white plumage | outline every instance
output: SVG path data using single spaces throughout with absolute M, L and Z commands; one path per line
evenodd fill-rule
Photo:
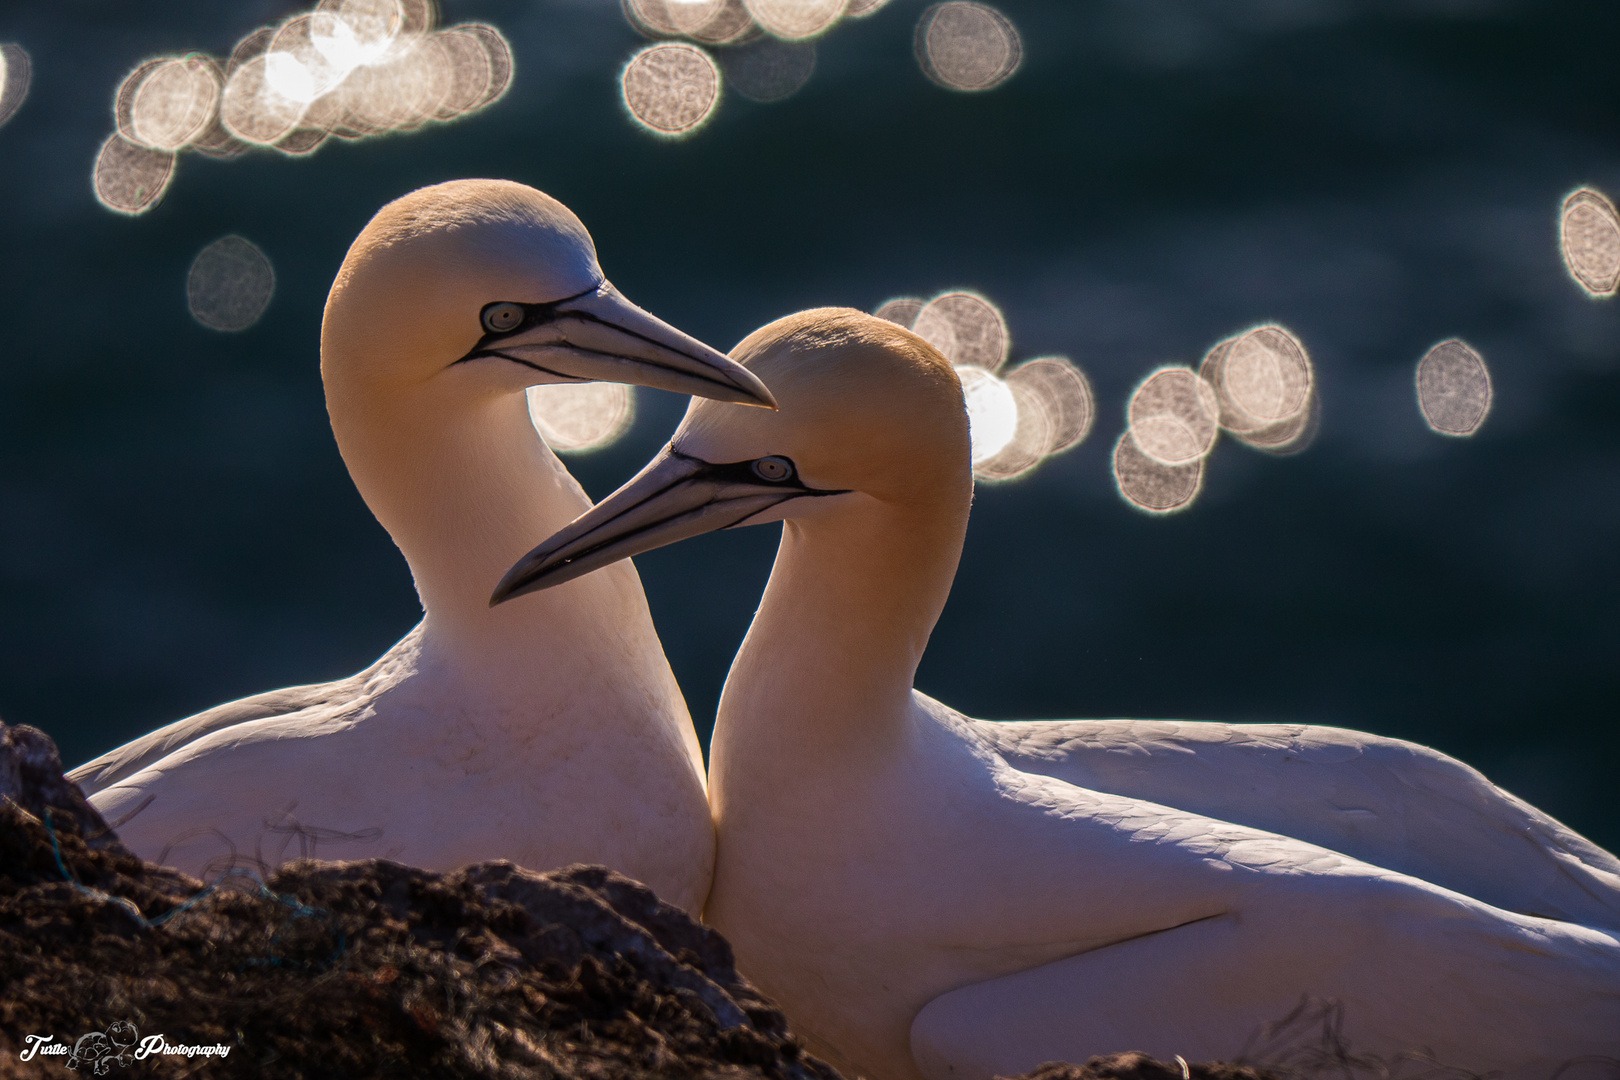
M 351 247 L 328 299 L 322 334 L 322 372 L 333 429 L 352 477 L 411 565 L 425 619 L 367 671 L 333 683 L 287 689 L 227 704 L 161 729 L 82 766 L 71 774 L 136 852 L 202 874 L 231 860 L 276 863 L 301 853 L 340 858 L 386 856 L 437 870 L 498 857 L 540 870 L 578 861 L 603 863 L 648 883 L 670 902 L 698 911 L 709 886 L 713 847 L 700 750 L 684 703 L 654 631 L 638 577 L 628 564 L 571 589 L 491 611 L 488 591 L 536 533 L 554 530 L 591 505 L 587 496 L 530 426 L 523 390 L 534 384 L 605 379 L 771 405 L 762 384 L 727 358 L 629 304 L 603 279 L 588 232 L 564 206 L 530 187 L 500 181 L 459 181 L 416 191 L 382 209 Z
M 824 308 L 766 326 L 732 351 L 778 395 L 778 415 L 695 401 L 666 451 L 635 479 L 516 564 L 496 595 L 514 597 L 708 528 L 785 518 L 782 543 L 766 594 L 725 686 L 710 756 L 719 855 L 705 916 L 734 943 L 740 968 L 778 1000 L 813 1047 L 854 1072 L 881 1080 L 984 1078 L 1126 1049 L 1199 1060 L 1231 1057 L 1261 1024 L 1284 1017 L 1306 994 L 1343 1003 L 1346 1034 L 1356 1052 L 1388 1055 L 1425 1048 L 1450 1067 L 1544 1080 L 1566 1059 L 1620 1051 L 1620 861 L 1450 758 L 1411 744 L 1333 728 L 1117 721 L 990 723 L 969 718 L 912 689 L 914 673 L 956 572 L 971 500 L 968 433 L 959 383 L 942 356 L 912 334 L 855 311 Z

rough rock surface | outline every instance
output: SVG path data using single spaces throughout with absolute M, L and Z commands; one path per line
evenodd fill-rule
M 63 1077 L 77 1045 L 79 1075 L 197 1074 L 219 1077 L 573 1078 L 607 1080 L 635 1077 L 796 1080 L 843 1080 L 831 1067 L 803 1052 L 780 1012 L 737 973 L 726 941 L 634 881 L 600 867 L 578 866 L 540 875 L 499 861 L 441 875 L 386 861 L 290 863 L 264 878 L 243 872 L 210 885 L 141 860 L 122 845 L 75 785 L 64 780 L 55 746 L 43 732 L 0 724 L 0 1077 Z M 1265 1080 L 1267 1074 L 1237 1067 L 1169 1064 L 1127 1053 L 1076 1065 L 1043 1065 L 1029 1080 Z M 135 1060 L 141 1041 L 156 1035 L 170 1045 L 227 1045 L 223 1058 Z M 64 1052 L 20 1060 L 31 1035 L 51 1035 Z
M 1043 1064 L 1019 1080 L 1276 1080 L 1273 1074 L 1248 1066 L 1217 1063 L 1188 1063 L 1185 1073 L 1179 1062 L 1162 1062 L 1140 1053 L 1121 1053 L 1091 1059 L 1082 1065 L 1054 1062 Z
M 228 1056 L 206 1062 L 208 1075 L 270 1077 L 692 1077 L 839 1080 L 833 1069 L 801 1052 L 781 1013 L 736 973 L 728 943 L 631 880 L 596 866 L 536 874 L 499 861 L 440 875 L 385 861 L 289 864 L 267 877 L 227 877 L 216 887 L 143 862 L 122 846 L 74 785 L 65 782 L 53 743 L 35 729 L 0 726 L 0 1075 L 63 1076 L 66 1056 L 19 1058 L 30 1034 L 53 1034 L 71 1049 L 81 1036 L 127 1021 L 140 1039 L 160 1033 L 169 1044 L 226 1044 Z

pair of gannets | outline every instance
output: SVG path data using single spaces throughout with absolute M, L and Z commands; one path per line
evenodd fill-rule
M 908 331 L 854 311 L 827 309 L 792 315 L 749 336 L 732 353 L 777 395 L 780 413 L 695 400 L 666 450 L 633 480 L 512 567 L 495 600 L 578 579 L 625 556 L 718 528 L 785 519 L 780 550 L 761 605 L 724 686 L 711 752 L 710 795 L 717 827 L 717 867 L 704 915 L 735 947 L 740 969 L 777 999 L 816 1051 L 873 1080 L 985 1078 L 1127 1049 L 1205 1059 L 1233 1056 L 1260 1024 L 1283 1017 L 1307 994 L 1341 1002 L 1351 1049 L 1384 1056 L 1424 1049 L 1449 1066 L 1521 1080 L 1548 1080 L 1559 1064 L 1581 1055 L 1620 1055 L 1620 861 L 1457 762 L 1422 747 L 1335 728 L 1092 721 L 984 723 L 915 692 L 912 679 L 959 563 L 971 497 L 968 422 L 959 383 L 946 359 Z
M 228 860 L 385 856 L 439 870 L 500 857 L 540 870 L 576 862 L 603 863 L 646 882 L 668 901 L 697 913 L 709 888 L 714 845 L 700 749 L 686 706 L 657 639 L 638 577 L 629 564 L 528 602 L 490 610 L 488 589 L 535 538 L 560 527 L 592 504 L 529 423 L 524 390 L 532 384 L 608 380 L 761 405 L 774 403 L 755 375 L 627 302 L 603 277 L 587 230 L 561 203 L 515 182 L 461 181 L 419 190 L 382 209 L 351 246 L 330 293 L 322 329 L 321 362 L 330 418 L 342 455 L 361 493 L 410 564 L 425 614 L 421 623 L 370 668 L 348 679 L 250 697 L 185 719 L 111 752 L 70 773 L 135 852 L 202 874 Z

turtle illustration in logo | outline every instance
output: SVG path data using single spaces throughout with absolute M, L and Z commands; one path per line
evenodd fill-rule
M 111 1043 L 104 1032 L 96 1031 L 82 1034 L 75 1043 L 72 1053 L 66 1064 L 67 1069 L 77 1070 L 84 1066 L 90 1067 L 96 1075 L 104 1075 L 108 1068 L 105 1059 L 111 1048 Z
M 132 1053 L 138 1040 L 138 1032 L 133 1023 L 126 1020 L 113 1023 L 105 1032 L 113 1052 L 113 1059 L 119 1066 L 128 1066 L 133 1059 Z
M 97 1076 L 105 1076 L 113 1064 L 124 1066 L 131 1062 L 131 1051 L 138 1040 L 138 1031 L 130 1021 L 114 1022 L 105 1032 L 89 1032 L 79 1037 L 65 1066 L 72 1071 L 84 1068 Z

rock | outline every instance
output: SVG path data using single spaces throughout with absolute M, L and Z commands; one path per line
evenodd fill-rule
M 77 1045 L 81 1071 L 126 1060 L 155 1034 L 170 1046 L 229 1047 L 206 1067 L 212 1076 L 547 1077 L 611 1080 L 652 1075 L 709 1080 L 842 1080 L 832 1068 L 803 1052 L 779 1011 L 737 973 L 728 943 L 644 887 L 603 867 L 578 866 L 540 875 L 500 861 L 441 875 L 386 861 L 289 863 L 263 879 L 241 872 L 212 886 L 134 857 L 63 773 L 53 743 L 36 729 L 0 725 L 0 988 L 0 1074 L 59 1077 Z M 53 1036 L 34 1056 L 22 1062 L 31 1036 Z
M 1181 1062 L 1163 1062 L 1141 1053 L 1123 1053 L 1091 1058 L 1082 1065 L 1048 1061 L 1017 1080 L 1279 1080 L 1276 1073 L 1247 1066 L 1218 1063 L 1188 1063 L 1184 1072 Z
M 37 729 L 0 723 L 0 1077 L 61 1077 L 67 1067 L 92 1076 L 135 1063 L 145 1046 L 206 1048 L 218 1058 L 201 1065 L 210 1077 L 296 1078 L 336 1076 L 564 1080 L 844 1080 L 834 1069 L 803 1051 L 780 1011 L 737 972 L 728 942 L 633 880 L 596 865 L 536 874 L 507 862 L 486 862 L 443 875 L 383 860 L 288 863 L 266 876 L 242 867 L 210 885 L 132 854 L 63 772 L 53 741 Z M 1021 1080 L 1277 1080 L 1281 1077 L 1389 1075 L 1343 1048 L 1333 1005 L 1304 1003 L 1273 1032 L 1291 1067 L 1165 1063 L 1137 1053 L 1042 1065 Z

